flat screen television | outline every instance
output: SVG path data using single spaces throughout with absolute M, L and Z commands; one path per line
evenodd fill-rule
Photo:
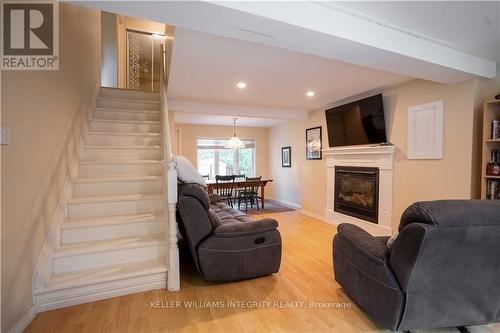
M 325 111 L 329 144 L 330 147 L 358 145 L 386 143 L 386 139 L 385 121 L 382 94 L 373 96 L 343 105 L 332 108 Z

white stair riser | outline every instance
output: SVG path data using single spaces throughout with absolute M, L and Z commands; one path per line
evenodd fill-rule
M 102 108 L 124 109 L 131 110 L 150 110 L 159 111 L 160 107 L 160 103 L 144 103 L 128 101 L 126 99 L 116 100 L 99 99 L 96 106 Z
M 134 99 L 159 100 L 159 92 L 153 92 L 134 90 L 113 89 L 105 88 L 101 88 L 100 92 L 100 96 L 103 97 L 111 98 Z
M 118 249 L 110 251 L 106 251 L 94 253 L 66 256 L 53 258 L 53 270 L 54 274 L 62 273 L 80 270 L 134 262 L 159 258 L 164 256 L 165 249 L 162 243 L 153 243 L 153 244 L 135 248 Z
M 139 199 L 130 201 L 103 202 L 81 203 L 70 203 L 68 206 L 68 218 L 75 218 L 94 217 L 118 215 L 149 213 L 158 213 L 162 211 L 162 203 L 160 199 Z
M 162 151 L 158 149 L 147 150 L 119 149 L 108 150 L 104 149 L 85 149 L 84 154 L 85 158 L 92 161 L 119 160 L 162 160 Z
M 130 194 L 158 194 L 162 193 L 162 180 L 147 180 L 145 181 L 134 181 L 112 182 L 101 182 L 89 183 L 85 182 L 75 183 L 74 188 L 74 197 L 89 196 L 121 195 Z
M 67 229 L 63 229 L 61 233 L 61 243 L 64 245 L 87 241 L 108 240 L 126 237 L 151 235 L 160 233 L 162 230 L 162 225 L 159 217 L 155 220 L 147 221 L 140 221 L 136 223 L 117 224 L 97 226 Z
M 35 304 L 37 304 L 40 312 L 87 303 L 104 299 L 157 289 L 165 289 L 167 276 L 165 268 L 162 272 L 157 272 L 145 275 L 112 281 L 96 282 L 89 285 L 83 284 L 83 285 L 49 291 L 35 290 Z
M 82 177 L 97 176 L 158 176 L 162 175 L 162 168 L 160 164 L 156 164 L 80 164 L 79 169 L 79 173 Z
M 160 124 L 151 124 L 131 123 L 109 122 L 102 122 L 97 120 L 93 120 L 90 127 L 92 131 L 104 132 L 125 133 L 160 133 Z
M 120 120 L 124 120 L 147 121 L 156 121 L 160 120 L 160 113 L 153 113 L 131 112 L 108 111 L 100 110 L 94 111 L 93 119 Z
M 86 138 L 87 145 L 102 145 L 119 146 L 142 145 L 161 145 L 161 140 L 160 136 L 122 135 L 93 134 L 89 133 Z

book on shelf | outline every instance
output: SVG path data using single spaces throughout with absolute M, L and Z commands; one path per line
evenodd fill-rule
M 490 161 L 487 165 L 486 170 L 486 175 L 493 176 L 500 176 L 500 149 L 493 149 L 491 153 Z
M 495 140 L 500 139 L 500 120 L 494 120 L 493 122 L 492 120 L 491 133 L 491 139 Z
M 486 199 L 489 200 L 500 200 L 500 180 L 487 180 L 486 195 Z
M 491 159 L 490 161 L 494 163 L 500 163 L 500 149 L 493 149 L 491 153 Z

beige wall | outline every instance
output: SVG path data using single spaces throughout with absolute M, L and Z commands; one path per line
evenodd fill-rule
M 274 180 L 270 187 L 270 197 L 280 200 L 289 204 L 301 205 L 302 209 L 319 214 L 324 212 L 326 205 L 325 201 L 326 197 L 326 160 L 306 160 L 305 149 L 305 129 L 314 127 L 322 126 L 322 138 L 323 145 L 327 142 L 326 123 L 324 115 L 324 111 L 311 112 L 307 120 L 296 121 L 283 125 L 271 128 L 269 131 L 269 161 L 271 176 Z M 290 168 L 283 168 L 281 165 L 281 148 L 286 146 L 291 146 L 292 160 L 292 164 Z
M 102 56 L 101 67 L 101 86 L 106 87 L 118 87 L 118 81 L 118 43 L 117 39 L 118 35 L 117 14 L 103 11 L 101 14 L 101 52 Z
M 476 84 L 473 80 L 453 85 L 444 85 L 421 80 L 415 80 L 383 91 L 388 136 L 388 140 L 397 146 L 394 180 L 393 229 L 397 227 L 402 212 L 407 206 L 416 201 L 449 198 L 468 198 L 476 196 L 473 173 L 473 124 L 475 116 L 474 105 Z M 324 215 L 326 192 L 326 161 L 309 161 L 305 159 L 305 128 L 323 125 L 323 146 L 328 146 L 324 111 L 320 110 L 312 113 L 307 121 L 294 122 L 269 129 L 269 152 L 271 177 L 276 180 L 272 187 L 272 196 L 283 201 L 290 201 L 301 205 L 302 209 L 318 215 Z M 438 100 L 444 100 L 444 157 L 440 160 L 410 160 L 406 159 L 407 123 L 407 107 L 433 102 Z M 292 145 L 292 169 L 281 168 L 280 153 L 281 146 Z
M 405 208 L 416 201 L 443 199 L 467 199 L 475 196 L 472 173 L 473 135 L 478 135 L 473 133 L 474 109 L 474 81 L 468 81 L 453 85 L 445 85 L 426 81 L 416 80 L 383 92 L 387 120 L 389 141 L 397 146 L 394 176 L 393 220 L 392 224 L 394 231 L 398 226 L 400 217 Z M 407 150 L 407 108 L 413 106 L 440 100 L 444 101 L 443 160 L 408 160 L 406 156 Z
M 197 161 L 196 140 L 198 138 L 230 138 L 233 134 L 233 126 L 211 126 L 199 125 L 175 124 L 175 127 L 181 129 L 181 136 L 182 140 L 181 145 L 181 155 L 186 157 L 196 166 Z M 268 164 L 268 128 L 248 127 L 237 127 L 237 133 L 240 138 L 249 138 L 256 139 L 256 175 L 267 179 L 270 176 Z
M 2 331 L 6 331 L 18 322 L 29 309 L 32 304 L 32 275 L 67 175 L 82 125 L 83 117 L 100 81 L 100 13 L 86 8 L 60 3 L 60 69 L 56 71 L 7 71 L 2 73 L 1 95 L 2 125 L 10 128 L 11 140 L 10 146 L 1 146 L 2 209 L 1 213 L 2 279 Z

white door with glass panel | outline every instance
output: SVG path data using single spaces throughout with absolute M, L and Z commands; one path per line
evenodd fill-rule
M 150 91 L 159 91 L 160 79 L 160 58 L 161 54 L 160 47 L 162 40 L 161 38 L 155 38 L 154 34 L 131 30 L 127 30 L 127 89 L 132 89 Z

